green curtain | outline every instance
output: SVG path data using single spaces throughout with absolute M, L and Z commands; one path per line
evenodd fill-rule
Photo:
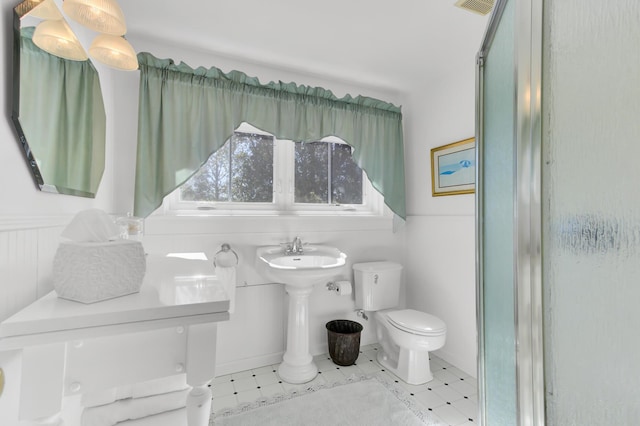
M 50 54 L 37 47 L 32 40 L 34 27 L 21 28 L 20 47 L 20 95 L 19 120 L 38 165 L 45 184 L 52 185 L 61 193 L 95 197 L 104 171 L 106 119 L 98 73 L 89 61 L 71 61 Z
M 160 205 L 164 197 L 182 184 L 205 163 L 208 157 L 225 143 L 242 122 L 246 122 L 279 138 L 297 141 L 316 141 L 327 136 L 337 136 L 354 147 L 353 159 L 366 172 L 374 187 L 384 196 L 385 202 L 399 217 L 405 218 L 405 193 L 402 118 L 400 108 L 382 101 L 360 96 L 353 98 L 349 95 L 339 99 L 328 90 L 281 82 L 262 84 L 257 79 L 235 70 L 225 74 L 217 68 L 192 68 L 183 63 L 176 65 L 171 59 L 159 59 L 148 53 L 138 53 L 141 74 L 139 104 L 138 142 L 134 212 L 136 216 L 146 217 Z

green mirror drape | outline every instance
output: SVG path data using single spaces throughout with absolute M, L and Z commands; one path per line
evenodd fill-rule
M 380 100 L 359 96 L 354 98 L 348 95 L 339 99 L 328 90 L 281 82 L 262 84 L 257 79 L 235 70 L 225 74 L 215 67 L 194 69 L 184 63 L 176 64 L 171 59 L 159 59 L 148 53 L 138 53 L 141 74 L 139 104 L 138 142 L 134 212 L 136 216 L 146 217 L 161 205 L 163 198 L 182 184 L 205 163 L 208 157 L 225 143 L 242 122 L 246 122 L 279 138 L 297 141 L 315 141 L 330 135 L 339 137 L 354 147 L 353 159 L 367 174 L 373 185 L 384 197 L 385 202 L 395 214 L 405 219 L 405 192 L 402 117 L 400 108 Z
M 59 192 L 94 197 L 98 189 L 105 167 L 105 149 L 106 117 L 98 73 L 90 61 L 75 61 L 63 59 L 38 48 L 32 41 L 34 26 L 21 29 L 20 46 L 20 93 L 19 120 L 42 175 L 45 184 L 55 186 Z

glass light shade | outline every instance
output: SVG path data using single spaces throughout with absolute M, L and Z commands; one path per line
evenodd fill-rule
M 28 14 L 30 16 L 46 20 L 58 20 L 64 18 L 53 0 L 44 0 L 37 6 L 32 9 Z
M 123 11 L 115 0 L 65 0 L 63 3 L 63 11 L 72 19 L 86 27 L 97 32 L 115 35 L 124 35 L 126 32 L 126 24 Z
M 45 20 L 37 25 L 33 35 L 33 42 L 41 49 L 53 55 L 67 59 L 77 61 L 83 61 L 89 59 L 82 46 L 68 25 L 65 20 Z
M 99 34 L 93 41 L 89 49 L 91 57 L 102 63 L 114 68 L 127 71 L 138 70 L 138 65 L 137 56 L 132 46 L 123 37 L 106 34 Z

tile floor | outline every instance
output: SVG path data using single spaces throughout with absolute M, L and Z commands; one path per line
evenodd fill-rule
M 312 382 L 300 385 L 289 384 L 281 381 L 276 373 L 277 365 L 273 365 L 218 377 L 212 382 L 213 402 L 213 411 L 234 407 L 242 403 L 252 402 L 263 397 L 268 397 L 298 389 L 303 389 L 312 384 L 330 383 L 343 380 L 353 374 L 384 374 L 407 390 L 425 409 L 429 410 L 435 419 L 445 425 L 457 426 L 476 424 L 478 407 L 477 396 L 477 383 L 475 379 L 435 355 L 431 355 L 431 368 L 435 379 L 424 385 L 417 386 L 406 384 L 380 366 L 376 360 L 378 345 L 370 345 L 362 347 L 355 366 L 341 367 L 333 363 L 327 354 L 314 357 L 320 373 Z

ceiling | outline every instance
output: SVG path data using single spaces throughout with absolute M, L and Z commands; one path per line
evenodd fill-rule
M 204 50 L 217 54 L 288 69 L 388 89 L 406 91 L 427 81 L 435 81 L 459 67 L 475 61 L 475 55 L 480 46 L 489 15 L 483 16 L 455 7 L 453 0 L 324 0 L 311 2 L 303 0 L 235 0 L 229 1 L 207 0 L 160 1 L 156 0 L 119 0 L 126 17 L 129 37 L 142 36 L 170 44 Z M 189 64 L 193 66 L 209 66 L 214 64 Z

